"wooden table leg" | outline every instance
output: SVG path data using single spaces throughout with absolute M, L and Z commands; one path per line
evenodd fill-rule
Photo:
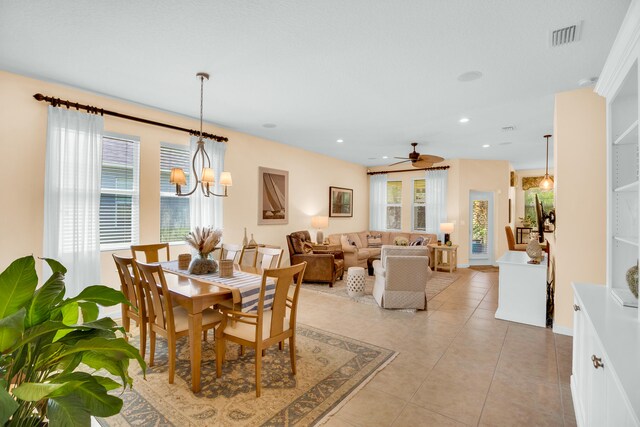
M 202 332 L 202 312 L 189 314 L 189 342 L 190 348 L 191 370 L 192 391 L 197 394 L 201 389 L 200 381 L 201 375 L 201 344 L 200 339 Z

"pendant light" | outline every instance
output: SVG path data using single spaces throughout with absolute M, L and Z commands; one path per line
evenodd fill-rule
M 227 187 L 232 186 L 232 178 L 230 172 L 221 172 L 220 179 L 220 183 L 224 189 L 224 194 L 219 194 L 212 192 L 210 188 L 215 182 L 215 175 L 214 171 L 211 167 L 211 161 L 204 147 L 205 142 L 202 137 L 203 133 L 203 85 L 204 79 L 209 79 L 209 74 L 204 72 L 200 72 L 195 75 L 200 79 L 201 84 L 200 99 L 200 126 L 199 137 L 196 150 L 193 156 L 192 165 L 192 172 L 195 178 L 195 183 L 193 189 L 187 193 L 182 193 L 181 186 L 187 185 L 185 174 L 183 168 L 172 168 L 170 176 L 170 183 L 176 185 L 176 196 L 188 196 L 194 193 L 199 187 L 205 197 L 213 196 L 220 197 L 228 197 L 227 191 Z M 198 165 L 201 172 L 198 176 Z
M 549 175 L 548 171 L 549 151 L 549 138 L 553 136 L 549 134 L 544 136 L 546 139 L 546 166 L 544 178 L 540 181 L 539 186 L 540 190 L 547 191 L 553 189 L 554 185 L 554 181 Z

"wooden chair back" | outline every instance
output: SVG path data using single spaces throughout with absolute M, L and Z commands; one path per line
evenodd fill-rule
M 220 254 L 220 260 L 233 260 L 234 264 L 241 264 L 244 254 L 245 248 L 243 245 L 231 244 L 222 244 Z
M 144 296 L 137 268 L 135 267 L 133 258 L 129 257 L 123 257 L 113 254 L 112 255 L 115 262 L 121 284 L 121 291 L 130 302 L 137 308 L 140 315 L 143 315 L 144 307 Z M 129 307 L 125 305 L 127 311 L 133 311 Z M 134 318 L 136 314 L 134 310 Z
M 510 225 L 506 225 L 505 228 L 506 236 L 508 244 L 508 249 L 512 251 L 516 250 L 515 245 L 515 240 L 513 232 Z
M 146 299 L 146 306 L 148 310 L 149 323 L 151 327 L 162 330 L 175 335 L 175 325 L 173 315 L 173 311 L 172 300 L 168 288 L 162 267 L 158 264 L 149 264 L 136 261 L 136 265 L 141 274 L 141 282 L 145 291 Z
M 162 261 L 170 261 L 170 256 L 169 243 L 156 243 L 158 244 L 131 245 L 132 256 L 134 260 L 139 260 L 140 254 L 144 253 L 144 263 L 155 263 L 160 262 L 160 254 L 164 249 L 166 252 L 166 259 L 162 259 Z
M 280 248 L 262 247 L 258 247 L 256 255 L 254 261 L 253 267 L 258 267 L 264 270 L 271 269 L 276 269 L 280 267 L 280 266 L 284 251 Z M 258 265 L 258 260 L 260 260 L 260 265 Z
M 256 331 L 256 342 L 259 342 L 267 338 L 276 336 L 284 331 L 284 322 L 286 315 L 286 308 L 290 307 L 289 326 L 290 330 L 295 331 L 298 295 L 307 263 L 303 263 L 288 267 L 264 270 L 262 276 L 262 283 L 258 306 L 258 315 Z M 264 303 L 266 291 L 266 285 L 268 277 L 276 280 L 275 292 L 271 309 L 271 324 L 269 329 L 270 333 L 269 337 L 262 337 L 264 315 Z M 290 286 L 295 281 L 295 288 L 292 297 L 288 298 Z

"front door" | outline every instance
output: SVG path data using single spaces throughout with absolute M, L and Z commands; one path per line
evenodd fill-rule
M 470 191 L 470 214 L 470 242 L 469 265 L 493 265 L 493 193 L 489 192 Z

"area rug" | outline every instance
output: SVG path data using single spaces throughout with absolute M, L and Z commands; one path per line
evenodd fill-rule
M 157 339 L 156 364 L 147 370 L 146 381 L 137 365 L 133 368 L 134 386 L 123 393 L 124 407 L 119 415 L 99 420 L 102 426 L 118 427 L 123 426 L 303 426 L 314 425 L 338 408 L 398 354 L 394 351 L 303 325 L 297 325 L 297 375 L 291 375 L 288 344 L 282 352 L 276 346 L 267 350 L 262 362 L 262 396 L 256 399 L 254 352 L 248 348 L 243 357 L 239 355 L 239 345 L 227 343 L 227 354 L 221 378 L 215 378 L 215 347 L 211 339 L 203 343 L 202 388 L 201 393 L 193 394 L 190 389 L 190 371 L 188 339 L 179 339 L 175 383 L 168 384 L 167 348 L 165 339 Z M 136 333 L 131 344 L 138 347 Z
M 352 297 L 348 295 L 346 285 L 347 273 L 342 280 L 336 281 L 333 287 L 329 287 L 328 284 L 304 283 L 301 288 L 351 299 L 358 302 L 371 305 L 378 305 L 372 294 L 375 277 L 367 275 L 365 279 L 365 291 L 363 296 Z M 427 300 L 429 301 L 449 286 L 460 277 L 459 274 L 453 273 L 437 272 L 433 272 L 426 285 Z
M 474 266 L 469 266 L 469 270 L 470 269 L 477 271 L 486 273 L 491 272 L 499 272 L 499 268 L 497 266 L 489 265 L 472 265 Z

